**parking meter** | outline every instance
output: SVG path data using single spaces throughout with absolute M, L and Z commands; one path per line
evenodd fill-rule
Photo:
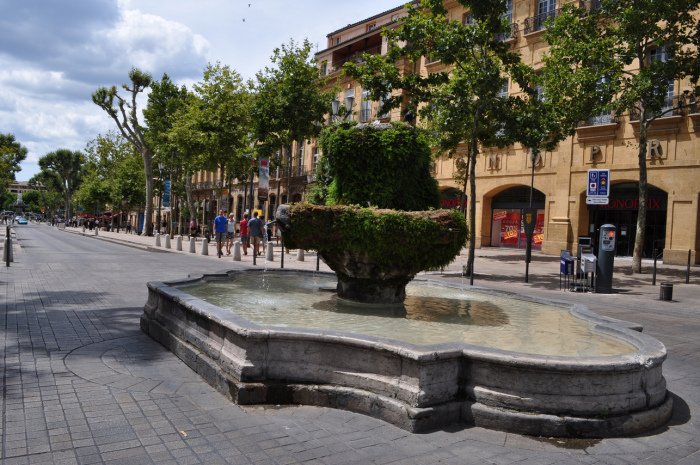
M 612 293 L 612 287 L 613 269 L 616 246 L 616 226 L 607 223 L 600 228 L 599 245 L 596 273 L 595 290 L 596 293 Z

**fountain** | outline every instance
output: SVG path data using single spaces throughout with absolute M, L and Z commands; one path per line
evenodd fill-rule
M 349 410 L 377 418 L 412 432 L 423 432 L 457 423 L 541 436 L 609 437 L 636 434 L 662 426 L 671 417 L 672 405 L 661 370 L 667 349 L 658 341 L 641 333 L 641 328 L 594 314 L 581 305 L 560 306 L 546 301 L 481 293 L 466 295 L 466 290 L 428 282 L 417 284 L 430 300 L 418 300 L 413 284 L 407 285 L 420 270 L 444 267 L 460 251 L 467 233 L 462 216 L 446 211 L 400 212 L 344 206 L 295 206 L 281 206 L 278 215 L 286 246 L 314 249 L 336 273 L 271 272 L 248 269 L 201 276 L 166 283 L 148 282 L 149 295 L 141 320 L 141 330 L 165 346 L 225 396 L 240 404 L 304 404 Z M 544 349 L 551 334 L 562 331 L 560 323 L 546 335 L 539 327 L 555 319 L 570 326 L 554 346 Z M 524 318 L 535 322 L 535 327 L 516 328 L 518 316 L 539 305 L 549 305 L 550 312 Z M 377 154 L 358 155 L 360 162 L 370 164 Z M 233 294 L 216 297 L 221 291 L 213 285 L 220 284 Z M 335 184 L 335 194 L 345 196 L 351 189 L 341 192 L 343 183 Z M 524 339 L 533 339 L 533 345 L 519 345 Z M 399 129 L 415 139 L 413 130 Z M 354 137 L 352 126 L 343 137 Z M 252 288 L 254 301 L 245 295 Z M 348 319 L 360 324 L 344 326 Z M 364 145 L 372 137 L 363 134 Z M 437 311 L 425 312 L 432 305 Z

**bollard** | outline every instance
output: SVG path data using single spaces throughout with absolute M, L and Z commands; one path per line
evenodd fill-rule
M 98 236 L 98 229 L 100 228 L 95 227 L 94 230 L 94 236 Z
M 177 251 L 181 251 L 183 250 L 182 241 L 182 237 L 180 234 L 176 239 L 176 249 Z
M 233 247 L 233 261 L 241 261 L 241 245 L 240 241 L 235 241 Z
M 689 284 L 690 280 L 690 276 L 691 258 L 691 250 L 688 250 L 687 270 L 686 275 L 686 284 Z
M 657 250 L 655 247 L 653 250 L 653 266 L 652 281 L 652 285 L 655 286 L 656 284 L 657 261 Z
M 160 247 L 161 245 L 160 235 L 161 234 L 157 233 L 155 235 L 155 245 L 156 247 Z
M 10 233 L 10 228 L 11 227 L 7 226 L 6 231 L 6 237 L 4 242 L 3 255 L 3 259 L 6 263 L 6 267 L 10 267 L 10 262 L 13 262 L 12 245 Z
M 165 237 L 164 245 L 165 249 L 171 249 L 171 243 L 169 234 L 166 234 Z
M 279 268 L 283 269 L 284 267 L 284 239 L 282 236 L 281 241 L 281 267 Z
M 304 256 L 304 250 L 302 249 L 298 249 L 297 254 L 297 261 L 305 261 Z
M 673 292 L 673 284 L 667 284 L 669 283 L 665 284 L 661 284 L 660 287 L 660 295 L 659 299 L 663 301 L 670 301 L 672 300 Z
M 272 244 L 268 244 L 265 254 L 265 259 L 270 262 L 274 261 L 274 256 Z
M 316 270 L 317 271 L 319 271 L 320 265 L 320 254 L 317 250 Z
M 82 233 L 85 233 L 86 229 L 85 225 L 83 223 L 82 229 Z
M 195 239 L 196 238 L 192 237 L 190 239 L 189 249 L 189 253 L 196 253 L 195 247 L 196 247 L 195 243 Z
M 208 255 L 208 240 L 205 238 L 203 238 L 202 243 L 201 255 Z

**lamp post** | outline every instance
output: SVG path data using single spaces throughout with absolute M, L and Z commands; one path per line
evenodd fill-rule
M 352 113 L 352 109 L 354 102 L 354 96 L 346 96 L 345 101 L 346 113 L 341 119 L 338 114 L 339 108 L 339 102 L 336 96 L 331 103 L 332 117 L 332 122 L 337 122 L 346 120 Z

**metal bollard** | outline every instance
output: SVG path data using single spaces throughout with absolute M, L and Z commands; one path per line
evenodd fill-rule
M 272 244 L 268 244 L 265 254 L 265 259 L 270 262 L 274 261 L 274 256 Z
M 672 284 L 666 283 L 668 284 L 661 284 L 660 287 L 660 295 L 659 299 L 663 301 L 671 301 L 673 296 L 673 284 Z
M 196 248 L 195 238 L 191 236 L 190 240 L 189 249 L 189 253 L 196 253 L 195 247 Z
M 687 270 L 686 275 L 686 284 L 689 284 L 690 278 L 691 257 L 691 250 L 688 250 Z
M 241 242 L 239 241 L 235 241 L 233 247 L 233 261 L 241 261 Z
M 319 271 L 320 265 L 320 254 L 317 250 L 316 270 L 317 271 Z
M 182 237 L 180 234 L 176 239 L 176 249 L 177 251 L 181 251 L 183 250 L 182 241 Z
M 161 245 L 160 235 L 161 234 L 157 233 L 155 235 L 155 245 L 156 247 L 160 247 Z
M 208 252 L 208 241 L 205 237 L 202 241 L 201 255 L 209 255 Z
M 297 261 L 305 261 L 304 256 L 304 250 L 302 249 L 298 249 L 297 254 Z
M 165 235 L 164 248 L 167 249 L 171 249 L 171 243 L 169 234 L 167 234 Z

